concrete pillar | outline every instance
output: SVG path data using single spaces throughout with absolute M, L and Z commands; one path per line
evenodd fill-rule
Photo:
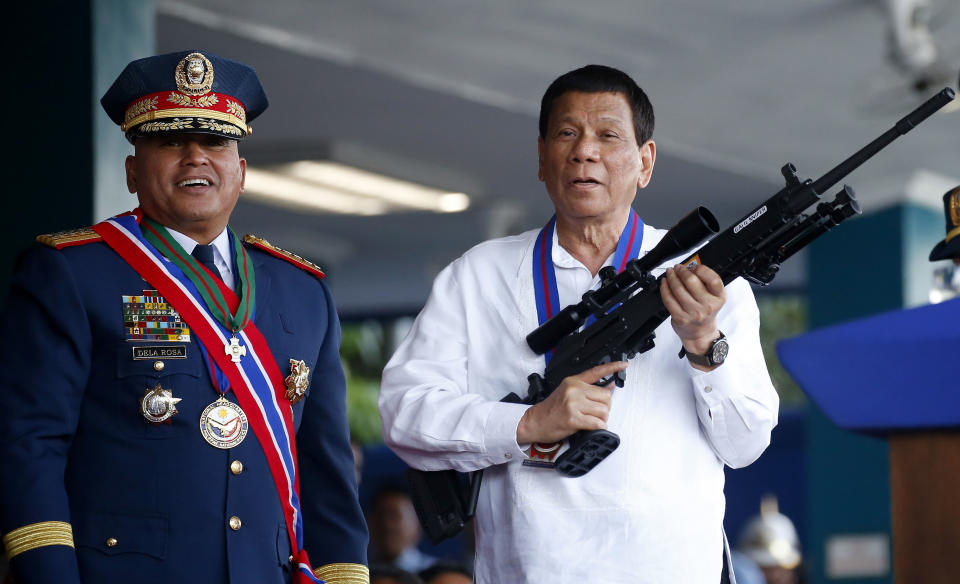
M 154 51 L 154 6 L 152 0 L 79 0 L 37 4 L 18 2 L 9 6 L 5 40 L 10 60 L 10 110 L 4 117 L 6 145 L 15 152 L 6 172 L 3 207 L 0 222 L 5 244 L 0 252 L 0 297 L 5 299 L 16 257 L 31 244 L 38 234 L 86 226 L 99 219 L 136 206 L 134 198 L 126 193 L 123 177 L 123 158 L 129 150 L 120 132 L 102 111 L 97 101 L 119 71 L 130 60 Z
M 132 60 L 154 54 L 155 40 L 155 10 L 153 1 L 115 0 L 94 0 L 92 4 L 93 16 L 93 107 L 91 113 L 93 122 L 94 156 L 92 223 L 137 207 L 136 197 L 127 191 L 123 161 L 126 156 L 133 153 L 133 149 L 117 126 L 106 116 L 99 104 L 99 99 L 106 91 L 119 73 Z

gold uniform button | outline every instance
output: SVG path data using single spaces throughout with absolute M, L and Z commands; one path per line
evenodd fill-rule
M 242 525 L 241 519 L 236 516 L 232 516 L 229 520 L 229 525 L 232 530 L 236 531 L 240 529 Z
M 105 541 L 107 547 L 111 548 L 115 547 L 118 543 L 118 539 L 111 537 Z
M 231 461 L 230 468 L 231 472 L 235 475 L 240 475 L 243 471 L 243 466 L 242 462 L 238 460 Z
M 294 561 L 294 556 L 292 555 L 290 555 L 288 559 L 288 562 L 292 564 Z
M 156 361 L 153 365 L 154 369 L 159 372 L 163 370 L 165 366 L 164 362 L 162 361 Z

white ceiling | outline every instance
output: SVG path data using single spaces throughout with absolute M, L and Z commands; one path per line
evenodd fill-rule
M 158 50 L 203 49 L 252 64 L 265 84 L 272 103 L 243 147 L 251 164 L 326 157 L 476 196 L 470 212 L 446 215 L 418 213 L 361 218 L 302 215 L 244 203 L 233 221 L 325 264 L 342 310 L 347 313 L 404 311 L 418 308 L 436 271 L 471 245 L 487 237 L 540 226 L 550 214 L 544 191 L 535 178 L 536 113 L 543 90 L 557 75 L 588 63 L 610 64 L 630 72 L 650 96 L 656 111 L 659 155 L 652 185 L 639 195 L 635 206 L 647 222 L 666 227 L 698 203 L 708 206 L 726 224 L 783 186 L 779 170 L 787 160 L 796 164 L 802 177 L 816 178 L 893 125 L 896 120 L 945 84 L 938 84 L 924 93 L 910 90 L 911 80 L 887 61 L 885 2 L 861 0 L 628 1 L 512 0 L 356 0 L 352 1 L 158 0 Z M 960 113 L 940 113 L 848 177 L 847 182 L 896 189 L 920 168 L 953 181 L 960 142 Z M 954 1 L 933 0 L 931 27 L 954 88 L 960 53 L 960 15 Z M 783 287 L 803 285 L 802 259 L 796 259 L 775 282 Z M 858 196 L 867 203 L 872 194 L 859 189 Z

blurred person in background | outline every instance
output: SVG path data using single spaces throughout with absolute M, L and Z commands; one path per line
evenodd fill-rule
M 415 574 L 437 563 L 437 558 L 424 553 L 417 547 L 423 536 L 409 491 L 405 487 L 389 484 L 379 490 L 372 500 L 367 516 L 370 532 L 370 542 L 368 554 L 371 562 L 379 565 L 396 567 Z
M 389 566 L 372 564 L 370 571 L 371 580 L 369 584 L 424 584 L 423 580 L 418 576 L 410 572 L 394 566 Z
M 735 575 L 736 584 L 767 584 L 763 573 L 754 561 L 744 554 L 736 549 L 731 549 L 731 561 L 732 569 Z
M 932 288 L 930 292 L 930 302 L 936 303 L 960 296 L 960 185 L 944 194 L 943 201 L 946 226 L 946 235 L 944 239 L 936 244 L 929 254 L 929 261 L 936 262 L 943 260 L 950 260 L 951 264 L 947 265 L 940 264 L 934 271 Z
M 746 523 L 737 542 L 737 550 L 755 563 L 761 570 L 767 584 L 799 584 L 801 580 L 801 554 L 798 535 L 792 521 L 779 512 L 776 496 L 766 495 L 761 502 L 760 513 Z
M 944 211 L 946 223 L 946 237 L 934 246 L 929 255 L 928 261 L 951 260 L 954 265 L 960 266 L 960 185 L 945 193 L 943 197 Z
M 419 575 L 425 584 L 472 584 L 473 580 L 471 571 L 465 566 L 459 563 L 442 560 L 429 568 L 420 572 Z

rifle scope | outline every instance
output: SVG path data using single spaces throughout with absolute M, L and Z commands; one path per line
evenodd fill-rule
M 652 250 L 643 256 L 629 261 L 623 271 L 605 282 L 597 290 L 585 292 L 580 303 L 563 308 L 565 309 L 526 336 L 527 345 L 539 355 L 551 350 L 564 336 L 577 330 L 591 314 L 598 318 L 642 285 L 647 285 L 648 273 L 672 257 L 680 256 L 719 230 L 719 222 L 706 207 L 699 206 L 678 221 Z

